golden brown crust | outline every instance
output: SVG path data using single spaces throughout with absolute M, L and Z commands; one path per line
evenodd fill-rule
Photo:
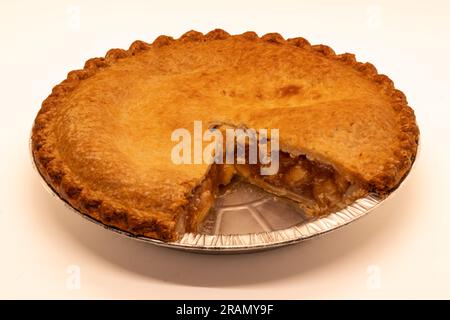
M 83 69 L 69 72 L 67 78 L 54 88 L 48 98 L 44 101 L 35 121 L 32 134 L 32 152 L 38 169 L 45 179 L 60 196 L 80 211 L 106 224 L 135 234 L 167 240 L 175 239 L 175 218 L 186 205 L 188 195 L 199 182 L 198 180 L 173 181 L 182 185 L 169 199 L 163 199 L 173 205 L 166 207 L 156 204 L 152 207 L 131 207 L 119 201 L 112 196 L 103 194 L 86 186 L 80 178 L 71 172 L 58 151 L 56 138 L 52 136 L 55 115 L 73 91 L 88 79 L 123 60 L 136 56 L 155 48 L 161 48 L 183 43 L 208 42 L 225 40 L 232 38 L 236 41 L 267 42 L 277 46 L 288 46 L 297 48 L 339 63 L 343 66 L 351 68 L 378 88 L 396 116 L 391 126 L 397 131 L 388 148 L 393 151 L 386 152 L 382 162 L 376 162 L 377 168 L 372 168 L 368 162 L 370 170 L 361 169 L 356 163 L 357 159 L 342 168 L 357 175 L 372 187 L 373 191 L 383 195 L 397 186 L 410 168 L 416 154 L 419 132 L 416 124 L 413 110 L 408 106 L 404 94 L 395 88 L 392 82 L 387 76 L 378 74 L 374 66 L 368 63 L 357 62 L 352 54 L 336 55 L 332 49 L 323 45 L 311 46 L 307 40 L 299 38 L 285 40 L 279 34 L 273 33 L 264 35 L 260 38 L 252 32 L 232 36 L 222 30 L 216 29 L 204 35 L 195 31 L 188 32 L 176 40 L 166 36 L 160 36 L 151 44 L 136 40 L 128 50 L 116 49 L 109 50 L 104 58 L 94 58 L 87 61 Z M 309 149 L 302 144 L 298 150 L 286 140 L 286 148 L 316 155 L 326 161 L 332 161 L 324 153 L 313 148 Z M 161 185 L 161 192 L 171 192 L 173 184 Z M 369 108 L 373 105 L 358 105 L 353 108 Z M 342 116 L 342 121 L 349 121 L 349 114 Z M 291 92 L 291 89 L 279 92 Z M 264 121 L 264 115 L 259 120 Z M 308 118 L 297 118 L 304 120 Z

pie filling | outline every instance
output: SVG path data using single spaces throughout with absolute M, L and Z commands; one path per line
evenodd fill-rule
M 355 178 L 344 175 L 331 166 L 320 162 L 308 159 L 305 155 L 291 157 L 288 153 L 280 152 L 278 173 L 274 175 L 260 175 L 261 164 L 240 164 L 230 165 L 216 164 L 212 165 L 208 174 L 201 184 L 192 193 L 189 204 L 185 210 L 179 230 L 184 230 L 188 232 L 194 232 L 198 230 L 214 203 L 220 187 L 227 185 L 235 175 L 239 176 L 273 194 L 291 199 L 297 202 L 309 217 L 317 217 L 341 209 L 368 193 L 368 188 Z
M 209 211 L 214 204 L 215 198 L 219 191 L 220 187 L 229 184 L 235 173 L 233 165 L 215 164 L 211 166 L 211 167 L 207 176 L 199 186 L 195 188 L 190 198 L 190 201 L 184 213 L 179 222 L 179 231 L 185 230 L 189 232 L 194 232 L 198 230 L 198 228 L 206 217 Z

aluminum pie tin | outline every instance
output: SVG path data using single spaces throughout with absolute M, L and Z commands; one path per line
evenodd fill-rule
M 106 225 L 96 220 L 74 208 L 57 194 L 41 175 L 34 161 L 30 140 L 30 146 L 32 165 L 41 178 L 44 188 L 55 197 L 63 201 L 70 210 L 75 212 L 84 218 L 106 229 L 127 237 L 159 246 L 191 252 L 217 254 L 248 253 L 277 248 L 305 241 L 333 231 L 349 224 L 368 214 L 397 192 L 398 188 L 382 199 L 375 194 L 371 194 L 357 200 L 342 210 L 316 218 L 307 217 L 301 208 L 294 201 L 273 195 L 255 186 L 239 180 L 231 184 L 226 191 L 218 196 L 215 204 L 205 221 L 199 233 L 185 233 L 178 241 L 168 242 L 142 236 L 137 236 L 128 232 Z M 400 185 L 404 183 L 405 177 Z

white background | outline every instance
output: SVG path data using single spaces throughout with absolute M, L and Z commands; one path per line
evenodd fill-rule
M 0 298 L 316 298 L 450 298 L 450 264 L 449 169 L 450 61 L 449 57 L 450 5 L 445 1 L 311 1 L 186 1 L 153 3 L 149 1 L 75 1 L 2 1 L 0 5 L 1 136 L 0 233 Z M 28 147 L 29 134 L 34 117 L 51 88 L 65 78 L 68 71 L 82 67 L 87 58 L 104 55 L 110 47 L 127 48 L 136 38 L 150 42 L 159 34 L 178 36 L 191 29 L 207 32 L 217 26 L 235 34 L 254 29 L 260 36 L 267 32 L 278 32 L 285 37 L 303 36 L 314 44 L 321 43 L 329 45 L 338 53 L 353 52 L 359 60 L 373 62 L 380 72 L 390 76 L 398 88 L 405 92 L 416 113 L 421 132 L 421 152 L 413 171 L 401 190 L 371 215 L 345 228 L 316 240 L 295 246 L 257 254 L 226 256 L 202 256 L 159 248 L 120 237 L 80 218 L 45 191 L 31 165 Z M 71 276 L 78 267 L 81 275 L 79 289 Z

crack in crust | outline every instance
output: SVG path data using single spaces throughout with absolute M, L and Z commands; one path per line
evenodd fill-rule
M 416 124 L 413 110 L 408 106 L 405 95 L 400 91 L 394 88 L 394 83 L 386 76 L 378 73 L 373 64 L 357 62 L 353 54 L 346 53 L 337 55 L 330 47 L 323 45 L 312 45 L 302 37 L 285 40 L 279 33 L 270 33 L 260 37 L 254 32 L 248 32 L 238 35 L 231 35 L 221 29 L 215 29 L 204 35 L 196 31 L 189 31 L 176 40 L 167 36 L 160 36 L 151 44 L 141 41 L 136 41 L 132 43 L 128 50 L 118 49 L 110 49 L 104 57 L 93 58 L 86 61 L 83 69 L 69 72 L 66 79 L 54 87 L 51 94 L 43 101 L 42 106 L 35 120 L 32 132 L 32 152 L 38 170 L 55 191 L 77 209 L 103 223 L 139 235 L 161 239 L 166 241 L 173 240 L 176 236 L 173 231 L 175 227 L 175 222 L 169 219 L 149 217 L 142 212 L 123 207 L 112 199 L 108 201 L 100 199 L 99 195 L 94 191 L 85 189 L 56 156 L 58 151 L 47 138 L 53 114 L 58 107 L 59 102 L 69 93 L 77 87 L 79 83 L 95 74 L 100 70 L 109 67 L 117 61 L 132 56 L 138 55 L 152 47 L 168 46 L 177 42 L 219 41 L 232 37 L 245 41 L 262 41 L 280 45 L 294 46 L 340 62 L 351 67 L 379 86 L 392 99 L 395 112 L 399 115 L 400 125 L 399 139 L 400 147 L 393 158 L 386 163 L 383 173 L 375 177 L 369 182 L 373 191 L 381 195 L 389 193 L 392 189 L 396 188 L 411 166 L 416 154 L 419 131 Z

